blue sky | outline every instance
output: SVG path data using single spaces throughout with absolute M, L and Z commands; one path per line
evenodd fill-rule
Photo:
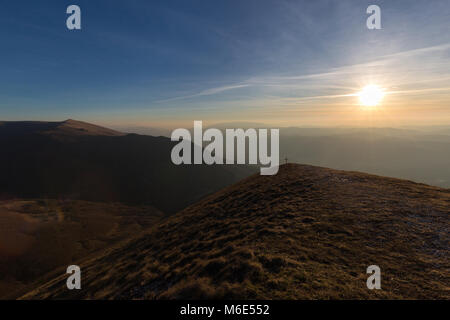
M 426 111 L 431 123 L 450 120 L 449 108 L 450 4 L 448 0 L 386 1 L 345 0 L 323 1 L 248 0 L 244 1 L 174 1 L 56 0 L 25 1 L 18 0 L 1 3 L 0 11 L 0 107 L 2 120 L 59 120 L 73 118 L 109 124 L 172 125 L 203 118 L 211 122 L 247 120 L 293 125 L 349 124 L 366 119 L 367 114 L 354 118 L 355 98 L 350 96 L 364 85 L 375 82 L 393 94 L 387 107 L 378 117 L 403 118 L 407 102 L 413 100 L 411 122 L 421 119 Z M 80 5 L 82 12 L 82 31 L 70 31 L 65 28 L 66 8 L 72 4 Z M 371 4 L 380 5 L 382 14 L 382 30 L 367 30 L 365 9 Z

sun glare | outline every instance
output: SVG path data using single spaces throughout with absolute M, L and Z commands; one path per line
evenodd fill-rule
M 379 105 L 385 94 L 383 89 L 376 85 L 369 85 L 365 87 L 364 87 L 358 94 L 360 102 L 363 106 L 375 106 Z

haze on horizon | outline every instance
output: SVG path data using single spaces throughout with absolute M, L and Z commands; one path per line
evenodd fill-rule
M 255 122 L 279 126 L 319 126 L 384 127 L 450 125 L 450 4 L 447 0 L 425 1 L 261 1 L 151 1 L 76 1 L 82 11 L 82 31 L 70 31 L 65 28 L 66 4 L 44 1 L 29 3 L 20 0 L 3 4 L 0 13 L 0 35 L 2 39 L 0 89 L 1 120 L 61 120 L 72 118 L 114 127 L 146 126 L 164 128 L 191 126 L 193 120 L 202 120 L 209 124 L 238 121 Z M 364 108 L 356 96 L 365 86 L 376 84 L 386 93 L 380 104 L 373 108 Z M 367 30 L 366 25 L 366 9 L 371 3 L 380 6 L 382 14 L 382 30 Z

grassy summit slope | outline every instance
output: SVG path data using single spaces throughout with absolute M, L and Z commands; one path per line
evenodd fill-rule
M 82 290 L 68 291 L 65 285 L 66 277 L 64 273 L 27 294 L 22 298 L 92 298 L 99 299 L 130 298 L 137 299 L 160 298 L 259 298 L 267 299 L 366 298 L 449 298 L 449 231 L 450 191 L 408 181 L 353 172 L 348 172 L 301 165 L 288 164 L 281 167 L 277 176 L 252 176 L 189 207 L 152 228 L 148 233 L 106 251 L 101 255 L 79 262 L 83 272 Z M 369 291 L 366 286 L 366 268 L 370 265 L 379 265 L 382 272 L 382 290 Z

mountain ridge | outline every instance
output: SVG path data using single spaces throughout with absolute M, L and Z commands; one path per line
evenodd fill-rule
M 449 248 L 448 243 L 450 190 L 399 179 L 383 177 L 357 172 L 348 172 L 304 165 L 288 164 L 281 166 L 277 176 L 264 176 L 254 175 L 211 195 L 181 211 L 155 226 L 143 236 L 128 241 L 92 259 L 78 262 L 84 272 L 83 290 L 68 291 L 65 287 L 66 274 L 62 274 L 21 297 L 25 299 L 197 299 L 223 298 L 262 299 L 449 299 L 448 282 Z M 382 273 L 382 290 L 368 290 L 366 268 L 370 265 L 379 265 Z
M 71 119 L 68 119 L 63 121 L 0 121 L 0 134 L 33 134 L 38 133 L 54 136 L 121 136 L 126 134 L 118 131 L 100 126 L 85 122 Z
M 176 142 L 172 142 L 169 138 L 117 133 L 113 130 L 73 120 L 61 122 L 3 122 L 0 126 L 0 149 L 9 156 L 0 158 L 0 199 L 23 198 L 47 198 L 52 199 L 65 198 L 77 200 L 119 202 L 135 205 L 153 205 L 165 213 L 173 213 L 203 197 L 237 181 L 256 171 L 251 167 L 235 165 L 226 166 L 214 165 L 178 166 L 172 163 L 170 153 Z

